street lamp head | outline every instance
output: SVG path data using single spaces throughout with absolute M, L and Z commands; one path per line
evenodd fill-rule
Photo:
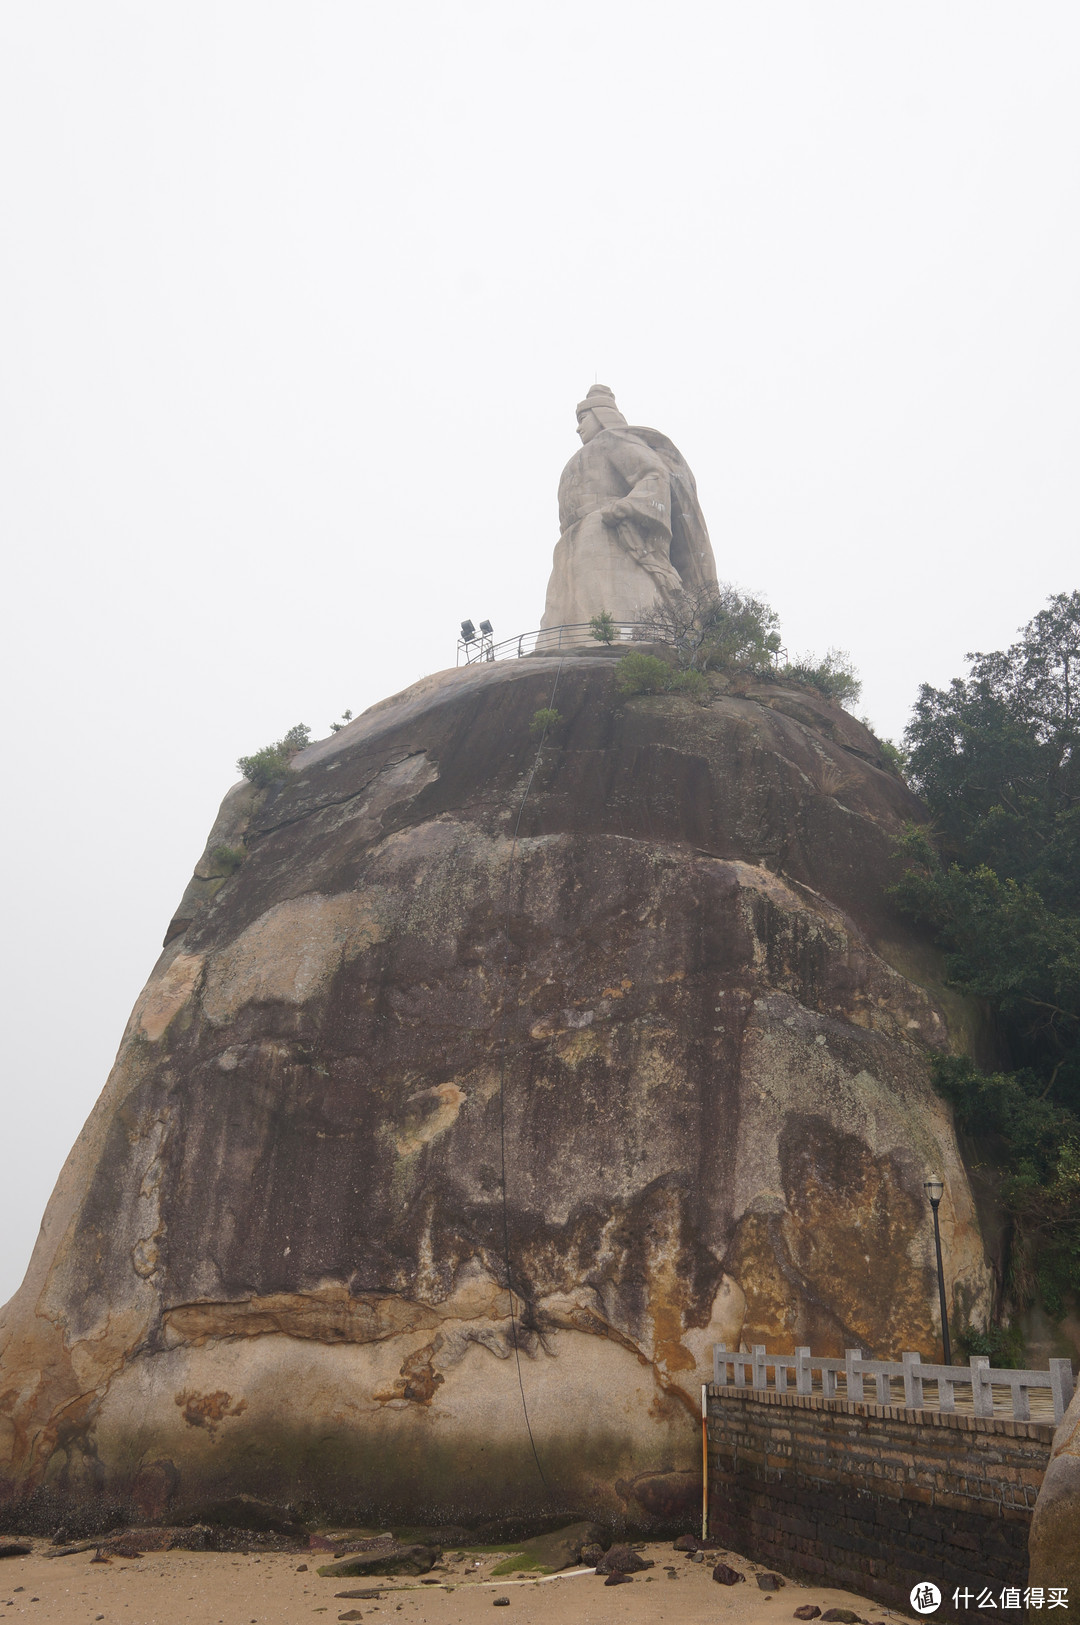
M 932 1206 L 936 1207 L 941 1200 L 944 1192 L 944 1182 L 936 1177 L 932 1177 L 925 1182 L 924 1187 Z

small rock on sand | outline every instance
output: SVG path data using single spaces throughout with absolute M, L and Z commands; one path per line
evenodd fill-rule
M 718 1583 L 729 1586 L 745 1580 L 745 1575 L 741 1572 L 722 1562 L 718 1562 L 714 1568 L 712 1578 Z
M 611 1547 L 596 1565 L 596 1573 L 612 1574 L 617 1572 L 627 1574 L 643 1571 L 654 1566 L 653 1561 L 641 1558 L 629 1545 L 617 1545 Z

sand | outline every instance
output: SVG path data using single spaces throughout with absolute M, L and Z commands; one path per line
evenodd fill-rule
M 790 1580 L 776 1593 L 761 1592 L 754 1577 L 762 1568 L 732 1553 L 708 1553 L 699 1565 L 660 1541 L 642 1549 L 641 1556 L 655 1560 L 656 1567 L 615 1588 L 590 1571 L 537 1580 L 489 1579 L 490 1571 L 506 1554 L 469 1554 L 457 1561 L 451 1552 L 428 1578 L 439 1583 L 426 1585 L 415 1579 L 326 1579 L 314 1573 L 327 1554 L 222 1554 L 173 1551 L 93 1564 L 94 1551 L 49 1558 L 47 1542 L 35 1542 L 34 1554 L 0 1561 L 0 1622 L 28 1617 L 42 1625 L 301 1625 L 361 1619 L 372 1625 L 403 1625 L 510 1625 L 653 1625 L 663 1621 L 673 1625 L 787 1625 L 800 1604 L 851 1608 L 866 1621 L 898 1622 L 904 1617 L 856 1594 Z M 746 1583 L 725 1588 L 711 1580 L 712 1566 L 721 1559 L 747 1575 Z M 380 1598 L 342 1598 L 340 1592 L 379 1589 Z M 493 1614 L 495 1597 L 511 1599 Z

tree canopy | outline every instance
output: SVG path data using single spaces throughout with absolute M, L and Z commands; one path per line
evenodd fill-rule
M 934 814 L 931 833 L 913 829 L 903 844 L 907 867 L 894 893 L 906 911 L 928 923 L 946 952 L 951 984 L 986 1000 L 996 1018 L 1007 1068 L 984 1076 L 969 1063 L 952 1059 L 938 1064 L 938 1083 L 1000 1171 L 1003 1200 L 1016 1225 L 1009 1283 L 1014 1306 L 1038 1296 L 1053 1313 L 1062 1314 L 1068 1294 L 1080 1294 L 1080 592 L 1054 596 L 1007 651 L 970 654 L 970 673 L 943 690 L 922 686 L 906 736 L 910 778 Z

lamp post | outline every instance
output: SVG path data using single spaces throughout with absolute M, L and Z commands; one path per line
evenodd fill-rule
M 933 1177 L 924 1184 L 933 1212 L 934 1228 L 944 1360 L 945 1366 L 951 1366 L 951 1344 L 948 1321 L 939 1222 L 939 1207 L 944 1191 L 944 1184 L 940 1179 Z

